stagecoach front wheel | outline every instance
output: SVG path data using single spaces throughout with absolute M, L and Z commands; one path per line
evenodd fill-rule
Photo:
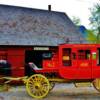
M 34 74 L 36 75 L 32 75 L 31 78 L 30 76 L 26 83 L 26 89 L 29 95 L 33 97 L 34 98 L 41 98 L 45 97 L 48 93 L 50 88 L 50 85 L 48 80 L 45 76 L 38 74 Z
M 93 81 L 93 86 L 94 86 L 96 90 L 100 92 L 100 78 L 96 79 Z

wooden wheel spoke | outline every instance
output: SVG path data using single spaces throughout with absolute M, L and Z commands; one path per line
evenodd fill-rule
M 29 80 L 29 84 L 33 84 L 33 82 Z
M 31 85 L 29 87 L 30 89 L 35 87 Z
M 47 92 L 43 90 L 41 92 L 42 95 Z
M 29 80 L 29 84 L 32 85 L 34 85 L 35 82 Z
M 43 94 L 40 90 L 40 95 L 44 95 Z
M 48 84 L 44 83 L 43 86 L 48 86 Z
M 36 92 L 36 96 L 39 96 L 38 94 L 40 93 L 38 92 Z
M 40 77 L 38 77 L 37 80 L 37 82 L 40 82 L 42 78 Z
M 43 87 L 42 86 L 41 91 L 47 91 L 47 87 Z
M 37 82 L 38 79 L 36 75 L 33 80 L 33 81 Z
M 39 96 L 43 95 L 44 93 L 43 94 L 40 90 L 39 92 Z
M 35 87 L 29 87 L 29 88 L 32 92 L 36 90 Z
M 41 83 L 44 85 L 46 85 L 48 83 L 44 81 L 44 82 Z
M 39 96 L 37 95 L 38 93 L 36 90 L 34 93 L 35 96 Z
M 35 88 L 31 90 L 33 94 L 36 92 Z
M 37 82 L 36 81 L 36 80 L 32 78 L 29 80 L 33 83 Z
M 39 90 L 35 92 L 36 97 L 37 96 L 41 96 L 42 95 L 40 90 Z
M 40 90 L 39 92 L 38 90 L 38 96 L 41 96 L 42 95 Z

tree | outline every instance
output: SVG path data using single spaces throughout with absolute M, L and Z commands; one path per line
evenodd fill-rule
M 87 34 L 86 40 L 90 43 L 96 43 L 96 36 L 92 30 L 86 30 Z
M 79 18 L 75 16 L 73 16 L 72 19 L 73 23 L 78 26 L 81 25 L 81 21 L 80 18 Z
M 72 19 L 73 23 L 79 28 L 79 30 L 83 36 L 87 41 L 87 42 L 92 43 L 96 43 L 97 42 L 97 38 L 96 35 L 95 35 L 93 30 L 91 30 L 85 29 L 87 28 L 83 25 L 81 25 L 81 20 L 77 17 L 73 16 Z M 100 43 L 99 41 L 98 43 Z
M 97 36 L 96 41 L 96 43 L 100 43 L 100 4 L 98 4 L 94 5 L 94 6 L 91 10 L 90 8 L 91 12 L 91 14 L 90 21 L 91 23 L 90 24 L 92 25 L 92 29 L 93 29 Z

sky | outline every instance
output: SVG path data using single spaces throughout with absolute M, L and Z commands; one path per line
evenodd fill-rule
M 100 4 L 100 0 L 0 0 L 0 4 L 12 5 L 24 7 L 28 7 L 42 9 L 46 9 L 46 10 L 48 9 L 48 5 L 51 5 L 52 7 L 52 11 L 56 11 L 65 12 L 71 19 L 73 15 L 74 16 L 75 16 L 80 18 L 81 20 L 81 24 L 85 26 L 87 27 L 85 28 L 90 28 L 89 22 L 89 18 L 90 14 L 91 14 L 89 9 L 92 7 L 93 7 L 93 5 L 99 2 Z

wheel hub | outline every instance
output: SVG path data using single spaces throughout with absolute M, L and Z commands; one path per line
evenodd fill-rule
M 40 89 L 41 85 L 40 87 L 40 84 L 37 83 L 35 86 L 35 89 L 38 89 L 36 90 Z

